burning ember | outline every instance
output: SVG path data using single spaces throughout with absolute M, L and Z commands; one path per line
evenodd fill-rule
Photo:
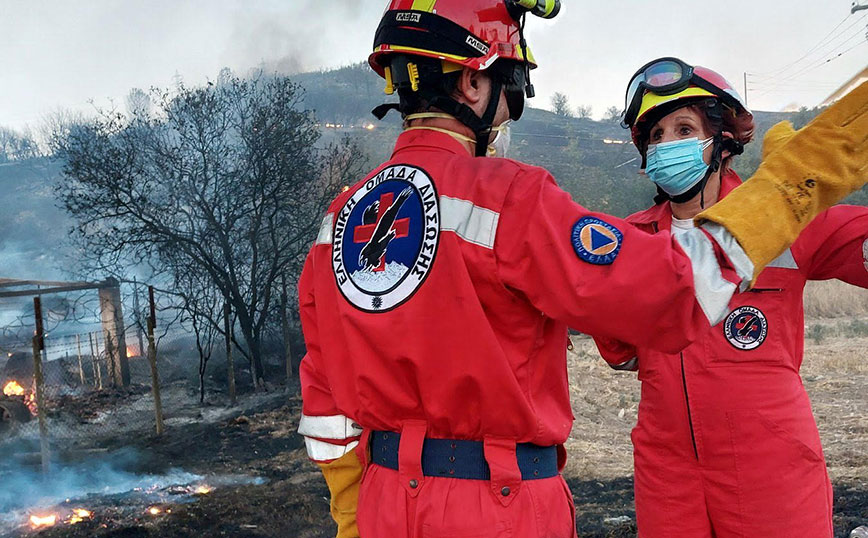
M 198 486 L 195 490 L 195 494 L 200 495 L 206 495 L 211 493 L 213 489 L 208 486 L 204 485 L 201 486 Z
M 158 515 L 162 512 L 161 508 L 160 508 L 156 506 L 153 506 L 148 509 L 148 513 L 154 516 Z
M 9 382 L 5 385 L 3 389 L 3 393 L 7 396 L 24 396 L 25 390 L 19 383 L 13 380 Z
M 42 528 L 51 527 L 55 525 L 57 521 L 57 516 L 52 514 L 53 515 L 43 516 L 31 515 L 30 520 L 31 526 L 35 529 Z

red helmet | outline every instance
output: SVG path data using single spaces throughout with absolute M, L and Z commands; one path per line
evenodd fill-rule
M 519 23 L 513 7 L 508 7 L 507 2 L 499 0 L 391 0 L 375 36 L 374 51 L 369 57 L 370 66 L 382 77 L 386 77 L 384 68 L 388 66 L 389 55 L 400 54 L 428 57 L 477 70 L 487 70 L 498 58 L 524 62 L 523 48 L 520 43 Z M 532 67 L 537 67 L 528 49 L 527 59 Z
M 640 68 L 632 78 L 627 91 L 623 125 L 630 128 L 634 143 L 638 148 L 647 131 L 648 122 L 657 120 L 674 110 L 688 104 L 713 98 L 718 100 L 722 106 L 721 118 L 724 130 L 732 134 L 735 141 L 743 146 L 752 140 L 755 128 L 753 115 L 733 86 L 720 74 L 710 69 L 698 66 L 691 66 L 676 58 L 669 57 L 655 60 Z

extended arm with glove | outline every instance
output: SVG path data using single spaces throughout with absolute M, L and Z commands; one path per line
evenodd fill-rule
M 776 258 L 794 241 L 813 218 L 865 184 L 868 173 L 868 83 L 864 83 L 817 116 L 811 123 L 796 132 L 788 122 L 777 123 L 768 133 L 764 143 L 763 162 L 755 175 L 725 198 L 696 217 L 697 224 L 715 223 L 723 227 L 734 237 L 753 264 L 753 282 L 767 264 Z

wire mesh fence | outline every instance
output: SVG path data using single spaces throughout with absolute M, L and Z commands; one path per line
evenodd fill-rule
M 96 439 L 117 436 L 119 432 L 144 434 L 155 431 L 156 413 L 150 361 L 135 331 L 128 331 L 125 339 L 108 339 L 101 330 L 46 339 L 42 358 L 43 410 L 48 437 L 54 446 L 73 446 L 80 441 L 92 442 Z M 19 443 L 37 440 L 40 436 L 37 418 L 39 409 L 36 396 L 38 379 L 32 352 L 19 351 L 8 354 L 0 375 L 0 443 L 12 440 Z M 112 341 L 128 341 L 123 354 L 112 349 Z M 127 371 L 123 376 L 119 369 Z

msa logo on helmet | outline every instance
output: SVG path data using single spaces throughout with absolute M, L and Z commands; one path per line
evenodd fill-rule
M 333 241 L 332 264 L 337 284 L 344 297 L 355 307 L 367 312 L 381 312 L 393 309 L 409 299 L 421 285 L 430 271 L 438 247 L 440 228 L 439 205 L 433 182 L 423 170 L 412 166 L 396 165 L 385 169 L 370 179 L 349 198 L 336 217 Z
M 421 13 L 416 13 L 400 12 L 396 14 L 396 22 L 409 22 L 416 23 L 420 22 L 421 18 Z
M 766 339 L 768 332 L 768 323 L 766 317 L 759 309 L 749 306 L 744 306 L 734 310 L 727 318 L 724 323 L 724 334 L 728 342 L 734 347 L 741 350 L 752 350 L 758 348 Z
M 484 55 L 488 53 L 490 49 L 488 45 L 472 36 L 467 36 L 466 43 L 475 49 L 479 51 Z

